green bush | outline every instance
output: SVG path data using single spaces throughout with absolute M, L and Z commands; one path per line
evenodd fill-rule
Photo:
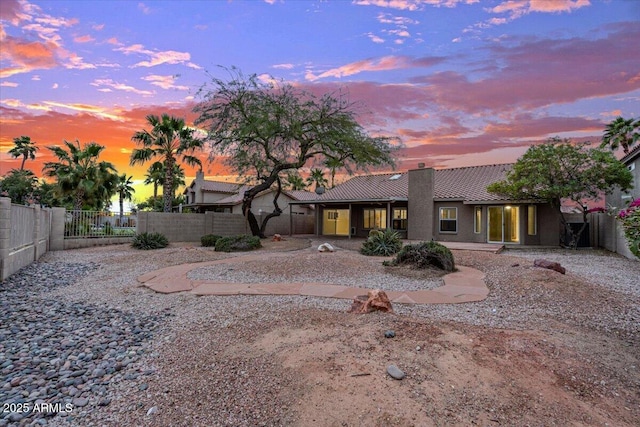
M 393 255 L 402 249 L 402 242 L 398 233 L 390 229 L 383 230 L 385 231 L 375 230 L 371 230 L 368 238 L 363 244 L 360 250 L 362 254 L 370 256 L 388 256 Z
M 453 255 L 447 247 L 434 241 L 422 242 L 418 244 L 407 245 L 402 248 L 390 265 L 410 265 L 420 269 L 433 268 L 433 267 L 447 271 L 455 271 L 455 265 Z
M 147 250 L 163 248 L 167 246 L 168 242 L 167 238 L 163 235 L 159 233 L 142 233 L 134 236 L 132 241 L 131 246 L 137 249 Z
M 217 242 L 222 236 L 212 234 L 208 234 L 201 237 L 201 245 L 204 247 L 213 247 L 215 246 Z
M 215 245 L 215 251 L 225 252 L 244 251 L 248 251 L 262 247 L 259 236 L 237 235 L 239 236 L 222 237 L 218 239 Z

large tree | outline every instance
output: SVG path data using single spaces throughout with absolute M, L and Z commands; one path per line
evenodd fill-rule
M 133 197 L 134 192 L 132 176 L 127 177 L 126 173 L 118 176 L 118 181 L 116 187 L 116 191 L 118 195 L 119 199 L 119 218 L 120 226 L 122 226 L 123 221 L 124 201 L 127 200 L 131 201 Z
M 282 213 L 277 201 L 285 174 L 316 162 L 320 164 L 327 158 L 342 158 L 357 168 L 393 164 L 393 145 L 388 137 L 370 136 L 356 120 L 355 107 L 343 94 L 328 94 L 318 97 L 290 84 L 262 83 L 255 74 L 247 77 L 236 69 L 232 69 L 230 82 L 215 78 L 201 89 L 202 102 L 197 105 L 194 111 L 200 114 L 194 123 L 207 127 L 213 153 L 226 159 L 226 163 L 241 176 L 254 179 L 257 183 L 244 192 L 242 208 L 254 235 L 263 237 L 268 220 Z M 267 215 L 260 226 L 251 210 L 252 200 L 260 193 L 274 185 L 276 189 L 273 212 Z
M 619 116 L 607 125 L 602 140 L 601 147 L 603 148 L 608 146 L 611 150 L 615 150 L 619 147 L 622 147 L 625 154 L 629 153 L 629 149 L 640 139 L 640 119 L 625 119 Z
M 36 143 L 31 140 L 29 136 L 23 136 L 15 138 L 13 141 L 15 146 L 7 152 L 14 158 L 22 157 L 22 161 L 21 165 L 20 170 L 24 170 L 24 166 L 27 159 L 35 160 L 35 154 L 38 149 L 34 144 Z
M 201 162 L 195 155 L 195 150 L 203 148 L 203 140 L 194 137 L 194 129 L 186 126 L 184 119 L 178 118 L 164 114 L 160 117 L 153 115 L 147 116 L 147 121 L 151 126 L 151 130 L 144 130 L 136 132 L 131 139 L 138 144 L 142 144 L 142 148 L 133 150 L 130 159 L 131 165 L 142 164 L 154 158 L 162 158 L 165 174 L 163 189 L 164 212 L 171 212 L 172 202 L 175 164 L 180 160 L 192 166 L 201 166 Z
M 73 209 L 79 210 L 85 207 L 92 209 L 101 209 L 109 203 L 109 199 L 115 194 L 115 188 L 118 178 L 114 166 L 109 162 L 99 160 L 100 155 L 105 148 L 94 141 L 81 146 L 79 141 L 71 142 L 64 140 L 64 147 L 54 146 L 48 148 L 58 160 L 57 162 L 45 162 L 43 169 L 45 175 L 56 179 L 57 189 L 60 196 L 73 196 Z
M 38 179 L 30 170 L 24 170 L 12 169 L 9 173 L 2 178 L 0 178 L 0 195 L 11 198 L 12 203 L 19 204 L 28 204 L 33 199 L 38 188 Z
M 536 200 L 548 202 L 558 212 L 563 226 L 571 238 L 569 246 L 575 248 L 582 233 L 586 227 L 588 206 L 586 202 L 599 200 L 603 193 L 608 194 L 618 187 L 625 190 L 632 186 L 632 175 L 622 163 L 618 161 L 610 151 L 599 148 L 589 148 L 587 143 L 575 144 L 567 139 L 552 138 L 543 144 L 531 146 L 523 156 L 518 159 L 504 181 L 497 182 L 488 187 L 489 192 L 503 195 L 515 200 Z M 572 200 L 581 210 L 583 218 L 583 226 L 575 233 L 567 224 L 567 219 L 561 208 L 563 199 Z

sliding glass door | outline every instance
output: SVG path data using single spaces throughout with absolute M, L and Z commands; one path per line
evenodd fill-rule
M 488 209 L 488 241 L 494 243 L 519 243 L 519 236 L 520 232 L 519 221 L 519 207 L 515 206 L 490 206 Z

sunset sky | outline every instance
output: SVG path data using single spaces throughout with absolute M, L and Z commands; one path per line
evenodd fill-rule
M 14 138 L 26 134 L 40 146 L 36 161 L 25 165 L 40 176 L 42 163 L 53 159 L 45 147 L 67 140 L 95 141 L 107 147 L 103 158 L 141 183 L 147 166 L 129 167 L 133 133 L 146 128 L 145 115 L 166 113 L 192 120 L 197 90 L 209 80 L 207 73 L 225 79 L 229 75 L 219 66 L 240 68 L 243 73 L 275 77 L 318 92 L 347 91 L 351 100 L 365 104 L 359 120 L 371 133 L 400 137 L 405 145 L 398 162 L 398 170 L 413 168 L 420 162 L 437 168 L 513 162 L 532 144 L 553 136 L 600 140 L 604 126 L 617 116 L 640 117 L 640 0 L 490 0 L 218 1 L 103 1 L 0 0 L 0 175 L 21 164 L 7 154 Z M 212 179 L 231 179 L 215 165 L 205 164 L 205 174 Z M 151 192 L 138 186 L 137 200 Z M 195 173 L 187 168 L 188 181 Z

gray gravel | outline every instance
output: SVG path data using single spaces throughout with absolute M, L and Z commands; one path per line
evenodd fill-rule
M 185 341 L 185 345 L 208 346 L 198 342 L 198 330 L 221 330 L 215 348 L 232 347 L 235 337 L 225 332 L 229 326 L 242 325 L 254 331 L 285 315 L 308 308 L 345 312 L 351 303 L 345 300 L 291 296 L 269 296 L 198 297 L 188 294 L 159 295 L 137 285 L 136 276 L 170 264 L 218 259 L 233 256 L 194 248 L 170 248 L 145 254 L 122 245 L 112 247 L 49 253 L 42 261 L 24 269 L 0 285 L 0 404 L 9 404 L 0 416 L 0 425 L 153 425 L 153 417 L 162 416 L 163 407 L 157 403 L 165 391 L 150 388 L 149 384 L 162 383 L 167 390 L 181 390 L 182 362 L 191 359 L 187 351 L 169 354 L 162 350 L 166 343 Z M 394 309 L 398 314 L 498 328 L 554 330 L 560 321 L 584 329 L 612 333 L 637 347 L 640 334 L 640 263 L 601 251 L 513 251 L 505 251 L 503 266 L 485 272 L 491 292 L 486 300 L 475 304 L 414 306 L 395 304 Z M 185 425 L 260 425 L 261 420 L 281 420 L 267 425 L 287 425 L 277 393 L 286 393 L 287 376 L 275 379 L 262 373 L 260 366 L 249 366 L 247 360 L 225 361 L 212 354 L 207 379 L 216 383 L 221 396 L 206 403 L 208 421 L 185 419 Z M 311 250 L 272 263 L 202 269 L 193 274 L 206 278 L 267 281 L 298 280 L 335 283 L 336 278 L 354 286 L 401 288 L 415 279 L 381 276 L 380 258 L 353 270 L 350 262 L 361 256 L 354 252 L 319 255 Z M 549 288 L 535 281 L 523 289 L 503 281 L 504 271 L 514 268 L 524 277 L 534 272 L 533 259 L 542 257 L 561 263 L 568 271 L 563 288 Z M 175 371 L 160 379 L 156 370 L 158 357 L 171 358 Z M 243 380 L 241 372 L 250 373 L 252 382 L 247 395 L 236 393 Z M 478 263 L 472 267 L 483 269 L 482 257 L 458 252 L 457 257 Z M 585 292 L 590 296 L 577 304 L 568 295 L 572 292 Z M 577 277 L 587 279 L 588 287 L 572 288 Z M 177 402 L 174 411 L 185 410 L 190 402 Z M 32 408 L 28 413 L 17 411 L 19 405 Z M 48 411 L 33 412 L 36 403 Z M 270 360 L 259 361 L 269 367 Z

